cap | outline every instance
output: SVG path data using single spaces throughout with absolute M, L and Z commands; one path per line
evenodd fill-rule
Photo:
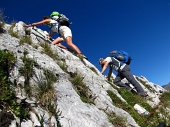
M 104 58 L 100 58 L 99 61 L 100 66 L 101 64 L 101 63 Z
M 57 16 L 59 15 L 59 12 L 55 11 L 51 13 L 50 17 Z

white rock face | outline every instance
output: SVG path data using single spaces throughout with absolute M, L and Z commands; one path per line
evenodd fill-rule
M 144 108 L 137 104 L 135 104 L 134 107 L 135 111 L 136 109 L 138 113 L 142 115 L 149 115 L 149 112 L 145 109 Z
M 113 113 L 117 116 L 125 118 L 127 120 L 126 127 L 140 127 L 131 116 L 125 111 L 113 105 L 112 99 L 108 95 L 107 90 L 111 90 L 114 94 L 124 102 L 127 103 L 121 96 L 116 89 L 113 88 L 110 84 L 106 82 L 107 79 L 103 76 L 97 68 L 84 58 L 82 61 L 71 53 L 56 46 L 50 45 L 51 48 L 58 58 L 58 60 L 54 60 L 49 56 L 40 52 L 44 49 L 38 44 L 45 43 L 40 34 L 37 38 L 37 32 L 34 30 L 29 28 L 31 34 L 30 34 L 33 44 L 38 45 L 37 49 L 33 48 L 33 46 L 27 44 L 21 45 L 19 43 L 19 39 L 12 37 L 8 34 L 0 34 L 0 50 L 6 49 L 13 52 L 17 58 L 15 69 L 11 70 L 11 81 L 17 80 L 15 81 L 23 87 L 25 79 L 19 74 L 19 68 L 23 66 L 22 60 L 20 58 L 25 50 L 28 51 L 27 58 L 31 58 L 35 60 L 38 64 L 40 69 L 35 69 L 36 73 L 40 73 L 38 70 L 45 68 L 51 70 L 55 74 L 59 76 L 58 81 L 54 84 L 56 95 L 56 100 L 57 110 L 61 110 L 61 114 L 58 119 L 58 120 L 40 107 L 35 104 L 37 99 L 30 100 L 30 98 L 26 101 L 32 104 L 34 112 L 30 112 L 30 120 L 24 121 L 21 122 L 21 127 L 26 127 L 41 126 L 42 123 L 44 127 L 52 126 L 57 127 L 57 121 L 59 121 L 62 127 L 114 127 L 113 123 L 110 123 L 106 113 Z M 82 77 L 82 81 L 86 87 L 88 87 L 89 94 L 94 100 L 94 104 L 88 104 L 83 102 L 78 94 L 70 80 L 70 76 L 69 73 L 76 73 Z M 147 93 L 153 100 L 147 102 L 152 106 L 156 105 L 160 102 L 159 98 L 161 94 L 160 90 L 161 91 L 165 91 L 163 88 L 155 84 L 149 82 L 146 78 L 142 77 L 137 77 L 145 82 L 150 86 L 151 90 L 150 90 L 140 83 Z M 24 36 L 25 34 L 24 28 L 22 26 L 23 22 L 18 22 L 15 26 L 13 30 L 15 31 L 19 31 L 19 36 Z M 18 98 L 22 99 L 26 97 L 23 91 L 19 89 L 15 89 L 18 91 Z M 65 72 L 56 62 L 63 62 L 67 67 Z M 39 122 L 43 115 L 43 123 Z M 90 68 L 94 68 L 96 71 L 96 73 L 90 69 Z M 5 29 L 9 28 L 9 25 L 6 25 Z M 38 29 L 38 31 L 44 33 L 42 30 Z M 112 74 L 114 79 L 115 75 Z

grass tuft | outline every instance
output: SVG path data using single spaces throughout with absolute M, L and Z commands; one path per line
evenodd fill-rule
M 8 31 L 9 34 L 14 37 L 19 38 L 18 33 L 13 31 L 13 29 L 15 26 L 16 22 L 14 20 L 11 24 L 11 26 L 9 30 Z
M 57 58 L 57 54 L 52 51 L 50 45 L 47 43 L 45 42 L 42 44 L 39 45 L 45 49 L 43 50 L 45 51 L 41 52 L 46 54 L 55 60 L 59 59 Z
M 89 88 L 85 85 L 84 84 L 82 80 L 84 79 L 79 75 L 77 74 L 72 74 L 72 78 L 71 81 L 74 87 L 74 88 L 77 92 L 83 102 L 91 104 L 94 104 L 94 98 L 92 98 L 89 94 Z
M 32 43 L 30 36 L 25 36 L 21 38 L 20 41 L 20 45 L 24 44 L 25 43 L 29 44 L 30 46 Z

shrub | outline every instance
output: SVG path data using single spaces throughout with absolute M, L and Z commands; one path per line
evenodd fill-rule
M 0 50 L 0 84 L 7 81 L 9 76 L 9 70 L 13 65 L 16 59 L 14 55 L 12 55 L 14 54 L 6 50 Z

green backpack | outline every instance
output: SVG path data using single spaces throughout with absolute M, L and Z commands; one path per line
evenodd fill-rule
M 64 15 L 59 13 L 60 12 L 55 11 L 51 13 L 50 18 L 57 21 L 58 22 L 60 26 L 65 26 L 69 27 L 70 26 L 70 22 L 68 20 L 70 19 L 68 18 Z

